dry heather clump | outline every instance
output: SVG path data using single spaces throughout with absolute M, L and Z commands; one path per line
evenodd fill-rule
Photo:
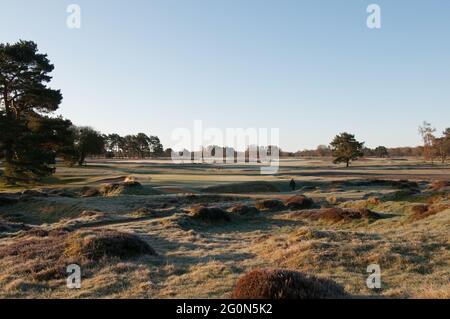
M 256 207 L 252 206 L 242 205 L 236 205 L 238 206 L 234 206 L 231 208 L 231 212 L 237 214 L 245 216 L 251 215 L 255 215 L 259 213 L 259 211 Z
M 16 237 L 14 241 L 10 244 L 0 246 L 0 259 L 12 259 L 14 264 L 21 265 L 19 275 L 29 275 L 35 280 L 45 280 L 66 278 L 65 267 L 76 261 L 64 257 L 64 242 L 66 235 L 64 232 L 54 233 L 45 232 L 40 232 L 36 230 L 32 230 L 25 235 Z
M 260 269 L 250 272 L 239 279 L 233 292 L 231 297 L 234 299 L 321 299 L 344 298 L 346 294 L 343 288 L 331 280 L 309 276 L 299 272 L 280 269 Z
M 435 181 L 429 185 L 429 189 L 433 191 L 439 191 L 446 190 L 450 189 L 450 181 Z
M 71 264 L 81 264 L 87 272 L 103 257 L 113 257 L 124 259 L 146 254 L 155 255 L 155 251 L 145 242 L 138 237 L 130 234 L 107 230 L 96 230 L 71 233 L 63 229 L 46 230 L 35 228 L 15 237 L 11 243 L 0 246 L 0 259 L 16 265 L 22 265 L 14 270 L 14 276 L 30 276 L 32 280 L 43 281 L 62 279 L 66 278 L 66 267 Z
M 150 186 L 144 186 L 132 178 L 126 178 L 124 182 L 119 183 L 115 183 L 105 184 L 101 186 L 99 190 L 102 195 L 108 197 L 118 196 L 123 195 L 155 195 L 161 193 Z
M 302 195 L 297 195 L 287 200 L 285 203 L 286 206 L 291 209 L 308 209 L 313 207 L 314 203 L 312 199 Z
M 267 199 L 265 200 L 261 200 L 256 202 L 256 208 L 260 210 L 281 210 L 285 209 L 285 206 L 283 202 L 279 200 L 273 199 Z
M 213 207 L 212 208 L 201 206 L 195 206 L 190 209 L 192 219 L 210 223 L 224 222 L 228 222 L 231 221 L 231 217 L 230 217 L 229 213 L 219 208 Z
M 112 230 L 99 230 L 91 232 L 77 232 L 71 235 L 66 239 L 64 252 L 66 256 L 76 258 L 84 258 L 89 260 L 96 261 L 106 257 L 115 257 L 121 259 L 126 259 L 136 257 L 142 255 L 156 255 L 154 249 L 138 236 L 128 233 L 120 232 Z
M 326 221 L 334 223 L 341 222 L 347 222 L 353 220 L 359 220 L 363 219 L 374 220 L 382 218 L 380 215 L 365 208 L 355 209 L 329 208 L 325 208 L 327 209 L 322 209 L 306 211 L 294 215 L 303 218 L 308 218 L 312 220 L 319 220 Z
M 411 209 L 411 213 L 407 219 L 407 221 L 412 222 L 424 219 L 437 214 L 446 210 L 450 210 L 450 202 L 445 202 L 439 203 L 440 202 L 430 205 L 422 204 L 414 205 Z

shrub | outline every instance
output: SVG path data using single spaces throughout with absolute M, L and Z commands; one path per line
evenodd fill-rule
M 285 208 L 285 206 L 283 202 L 279 200 L 273 199 L 267 199 L 265 200 L 261 200 L 256 202 L 256 208 L 260 210 L 281 210 Z
M 297 195 L 293 197 L 292 197 L 285 202 L 286 206 L 291 209 L 308 209 L 313 207 L 314 203 L 312 199 L 302 195 Z
M 212 208 L 201 206 L 198 206 L 191 208 L 191 216 L 193 219 L 211 223 L 220 222 L 227 222 L 231 220 L 229 213 L 219 208 Z
M 231 212 L 237 214 L 246 216 L 247 215 L 255 215 L 259 213 L 259 211 L 256 207 L 252 206 L 240 205 L 238 205 L 231 208 Z
M 159 194 L 158 191 L 149 186 L 145 186 L 145 187 L 138 182 L 134 181 L 127 181 L 122 183 L 115 183 L 102 185 L 100 189 L 100 193 L 104 196 L 111 197 L 111 196 L 130 195 L 150 195 Z
M 239 279 L 233 292 L 231 297 L 234 299 L 320 299 L 343 298 L 346 294 L 343 288 L 331 280 L 309 276 L 299 272 L 280 269 L 259 269 L 251 272 Z

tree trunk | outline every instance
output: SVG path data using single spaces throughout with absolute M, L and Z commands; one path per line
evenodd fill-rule
M 80 154 L 80 159 L 79 157 L 78 165 L 81 166 L 84 164 L 86 155 L 84 154 Z
M 346 165 L 347 169 L 349 167 L 350 163 L 349 159 L 348 161 L 347 159 Z
M 7 83 L 6 82 L 4 83 L 3 100 L 5 108 L 6 121 L 7 125 L 11 124 L 11 116 L 10 105 L 8 99 Z M 12 162 L 13 152 L 12 147 L 12 143 L 9 138 L 5 141 L 4 148 L 4 158 L 6 163 L 8 163 L 8 164 Z

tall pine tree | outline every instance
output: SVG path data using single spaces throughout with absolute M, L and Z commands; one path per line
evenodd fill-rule
M 39 54 L 37 46 L 34 42 L 26 41 L 21 41 L 14 44 L 0 44 L 0 150 L 4 165 L 4 175 L 8 181 L 22 180 L 27 181 L 49 175 L 53 173 L 56 153 L 64 148 L 63 143 L 70 143 L 70 137 L 66 132 L 71 123 L 60 118 L 49 118 L 50 114 L 57 110 L 62 100 L 62 95 L 60 91 L 51 89 L 47 85 L 51 80 L 50 74 L 54 68 L 45 54 Z

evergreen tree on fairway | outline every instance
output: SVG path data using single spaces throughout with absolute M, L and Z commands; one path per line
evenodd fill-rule
M 351 161 L 357 160 L 359 158 L 363 156 L 363 152 L 364 142 L 359 142 L 356 140 L 354 135 L 347 133 L 342 133 L 336 136 L 330 144 L 331 146 L 335 164 L 342 163 L 346 163 L 346 166 L 349 167 Z

